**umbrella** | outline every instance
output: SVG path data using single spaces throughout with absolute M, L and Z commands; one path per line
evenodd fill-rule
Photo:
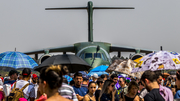
M 79 57 L 75 55 L 69 55 L 65 54 L 63 55 L 56 55 L 48 58 L 44 61 L 38 66 L 34 68 L 34 70 L 39 71 L 42 69 L 40 68 L 47 67 L 53 65 L 66 65 L 68 68 L 70 73 L 72 73 L 80 71 L 86 71 L 90 69 L 92 67 L 84 61 L 84 60 Z
M 63 77 L 67 79 L 68 83 L 69 82 L 73 79 L 71 77 L 67 75 L 63 75 Z
M 180 69 L 180 54 L 175 52 L 167 51 L 160 51 L 156 53 L 151 53 L 145 56 L 143 56 L 143 57 L 138 63 L 135 67 L 137 68 L 133 68 L 132 72 L 136 72 L 150 70 L 154 71 L 159 70 L 173 70 Z
M 95 73 L 99 76 L 103 75 L 101 74 L 105 74 L 110 75 L 106 72 L 100 72 L 102 71 L 98 72 L 90 72 L 86 75 L 90 77 L 91 75 L 92 77 L 94 73 L 95 75 Z
M 119 59 L 121 60 L 115 60 L 115 62 L 108 67 L 110 68 L 107 68 L 106 72 L 116 71 L 119 72 L 126 74 L 130 76 L 131 76 L 135 77 L 140 78 L 142 74 L 142 72 L 136 73 L 131 73 L 132 69 L 135 67 L 136 63 L 132 60 L 131 59 L 125 60 Z
M 102 71 L 106 71 L 106 70 L 108 67 L 109 66 L 101 65 L 99 66 L 98 66 L 91 70 L 91 72 L 97 72 Z
M 82 74 L 82 77 L 86 77 L 87 73 L 84 71 L 80 71 L 78 72 Z
M 15 51 L 11 52 L 13 51 L 6 51 L 8 52 L 1 53 L 0 56 L 0 66 L 3 67 L 10 67 L 16 69 L 24 68 L 28 68 L 32 69 L 36 66 L 38 66 L 38 65 L 32 58 L 25 54 L 20 52 Z

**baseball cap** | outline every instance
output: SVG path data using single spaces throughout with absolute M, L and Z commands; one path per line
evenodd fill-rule
M 24 76 L 27 76 L 31 74 L 31 70 L 28 68 L 24 68 L 22 72 L 23 77 Z
M 32 74 L 32 78 L 36 79 L 37 78 L 39 77 L 35 74 Z
M 16 70 L 12 70 L 9 72 L 9 76 L 10 76 L 16 73 L 18 74 L 21 73 Z
M 94 78 L 98 78 L 98 74 L 94 73 L 93 76 Z

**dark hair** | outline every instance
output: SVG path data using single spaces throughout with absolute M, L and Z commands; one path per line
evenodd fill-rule
M 68 83 L 68 82 L 66 78 L 64 76 L 63 79 L 63 83 L 69 84 Z
M 149 71 L 146 71 L 142 74 L 141 79 L 144 83 L 146 78 L 147 79 L 151 82 L 156 81 L 157 81 L 157 77 L 155 72 L 153 71 L 147 70 Z
M 74 80 L 71 80 L 70 82 L 70 86 L 71 85 L 75 84 Z
M 92 83 L 95 83 L 96 85 L 96 82 L 92 81 L 88 84 L 88 88 L 89 88 Z M 88 89 L 87 94 L 89 93 L 89 89 Z
M 118 74 L 112 74 L 110 78 L 113 79 L 119 76 L 116 75 Z
M 22 72 L 23 79 L 24 78 L 29 77 L 31 74 L 31 69 L 28 68 L 24 68 Z
M 99 77 L 103 79 L 105 78 L 105 74 L 103 74 Z
M 43 68 L 40 72 L 40 80 L 41 78 L 42 82 L 45 81 L 48 83 L 50 89 L 55 89 L 61 87 L 63 79 L 62 80 L 62 76 L 61 65 L 52 65 L 52 66 L 45 68 Z
M 122 78 L 125 83 L 126 83 L 126 79 L 123 77 L 121 77 L 118 79 Z
M 106 80 L 101 91 L 99 97 L 99 101 L 101 98 L 103 93 L 104 95 L 104 93 L 107 94 L 108 94 L 108 86 L 111 86 L 109 85 L 115 82 L 112 80 Z M 110 95 L 111 95 L 111 94 L 110 93 Z
M 87 77 L 83 77 L 83 81 L 87 82 L 89 79 Z
M 157 77 L 158 80 L 159 76 L 162 76 L 163 77 L 162 73 L 160 72 L 162 71 L 155 71 L 155 73 Z
M 82 78 L 82 73 L 77 72 L 74 74 L 74 78 L 76 78 L 76 76 L 81 76 Z
M 102 84 L 104 80 L 102 78 L 98 78 L 97 81 L 98 86 L 101 82 Z
M 62 74 L 65 75 L 69 73 L 68 67 L 66 65 L 62 65 L 61 68 Z
M 179 69 L 176 73 L 176 76 L 179 81 L 180 79 L 180 71 Z
M 12 70 L 9 72 L 9 76 L 10 76 L 16 73 L 18 76 L 19 72 L 16 70 Z
M 139 81 L 138 84 L 139 85 L 145 86 L 142 84 L 142 81 Z
M 135 82 L 137 81 L 131 81 L 129 84 L 128 89 L 128 93 L 134 85 L 136 87 L 139 89 L 139 87 L 137 83 Z

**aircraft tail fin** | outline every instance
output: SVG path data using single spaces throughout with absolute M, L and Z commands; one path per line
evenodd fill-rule
M 93 10 L 96 9 L 134 9 L 134 7 L 93 7 L 93 2 L 91 1 L 89 1 L 87 5 L 87 7 L 73 7 L 59 8 L 45 8 L 45 10 L 77 10 L 86 9 L 88 12 L 88 42 L 93 42 Z

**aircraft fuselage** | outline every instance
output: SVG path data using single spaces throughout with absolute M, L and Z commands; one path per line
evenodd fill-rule
M 75 54 L 84 60 L 90 65 L 92 65 L 93 68 L 98 66 L 101 65 L 110 65 L 111 61 L 111 59 L 109 53 L 110 46 L 111 44 L 103 42 L 79 42 L 81 43 L 76 43 L 74 44 L 75 50 Z M 98 52 L 97 51 L 97 46 L 101 47 L 100 48 Z

